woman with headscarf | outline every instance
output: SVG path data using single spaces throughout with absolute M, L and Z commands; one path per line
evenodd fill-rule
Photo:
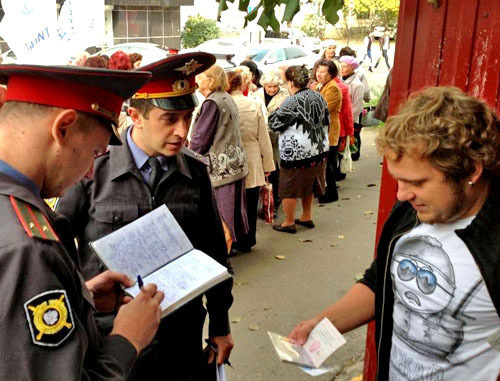
M 325 40 L 322 44 L 324 48 L 320 58 L 315 63 L 311 72 L 310 80 L 309 82 L 310 84 L 316 81 L 316 73 L 318 66 L 321 61 L 328 60 L 334 60 L 336 57 L 337 42 L 334 40 Z
M 229 83 L 229 87 L 228 91 L 233 98 L 237 106 L 242 141 L 248 167 L 248 174 L 245 181 L 247 208 L 247 212 L 249 227 L 249 231 L 246 236 L 240 238 L 234 247 L 241 252 L 249 252 L 256 243 L 256 229 L 258 202 L 260 187 L 266 183 L 265 177 L 269 175 L 275 169 L 272 152 L 272 147 L 268 132 L 266 123 L 259 104 L 249 98 L 244 96 L 242 92 L 242 86 L 243 82 L 241 74 L 230 70 L 227 74 Z
M 197 76 L 196 80 L 200 91 L 205 98 L 194 124 L 189 147 L 194 151 L 208 157 L 210 161 L 209 169 L 218 209 L 226 230 L 230 235 L 230 241 L 237 242 L 239 237 L 244 237 L 248 231 L 248 225 L 245 195 L 245 177 L 249 174 L 241 138 L 237 106 L 233 99 L 226 91 L 228 87 L 228 80 L 223 68 L 218 65 L 214 65 L 207 70 Z
M 324 194 L 325 186 L 325 168 L 329 145 L 328 137 L 329 119 L 329 113 L 327 103 L 319 93 L 308 88 L 309 76 L 308 69 L 304 66 L 291 66 L 286 71 L 287 86 L 291 96 L 287 98 L 276 111 L 269 116 L 269 126 L 271 130 L 279 133 L 279 141 L 281 166 L 280 175 L 280 193 L 286 218 L 283 223 L 274 225 L 273 229 L 281 232 L 296 233 L 296 224 L 311 228 L 315 227 L 312 217 L 312 207 L 314 194 L 320 195 Z M 297 197 L 302 199 L 302 216 L 296 220 L 294 215 Z
M 362 127 L 361 121 L 363 109 L 364 88 L 355 71 L 359 66 L 359 62 L 355 57 L 346 55 L 341 57 L 339 60 L 341 64 L 341 69 L 342 81 L 349 86 L 350 93 L 353 112 L 355 144 L 359 151 L 351 155 L 353 160 L 358 160 L 360 156 L 361 139 L 360 134 Z
M 290 94 L 287 89 L 281 87 L 281 72 L 278 70 L 270 70 L 265 72 L 261 78 L 261 84 L 262 86 L 255 94 L 265 106 L 267 112 L 265 116 L 266 118 L 277 109 Z M 275 166 L 276 170 L 271 173 L 269 177 L 269 181 L 272 185 L 273 189 L 274 207 L 274 214 L 276 215 L 281 203 L 279 196 L 279 153 L 278 134 L 269 130 L 269 134 L 271 141 Z

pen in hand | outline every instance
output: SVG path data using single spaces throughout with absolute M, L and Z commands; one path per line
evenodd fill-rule
M 137 278 L 138 287 L 142 290 L 143 286 L 144 286 L 143 281 L 140 275 L 138 275 Z

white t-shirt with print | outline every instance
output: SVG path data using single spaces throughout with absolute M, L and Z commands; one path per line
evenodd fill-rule
M 464 242 L 456 235 L 455 230 L 464 228 L 470 224 L 474 216 L 447 224 L 421 224 L 401 237 L 395 246 L 390 270 L 394 294 L 393 328 L 392 347 L 390 357 L 390 381 L 404 380 L 433 381 L 449 380 L 486 381 L 496 381 L 500 373 L 500 353 L 491 346 L 486 340 L 500 328 L 500 320 L 478 268 L 470 252 Z

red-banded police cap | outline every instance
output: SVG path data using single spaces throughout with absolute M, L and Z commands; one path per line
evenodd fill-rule
M 201 52 L 174 55 L 135 70 L 152 72 L 152 79 L 135 94 L 134 98 L 147 100 L 155 106 L 167 110 L 182 110 L 193 108 L 198 104 L 194 93 L 197 89 L 197 85 L 195 81 L 195 76 L 211 67 L 216 61 L 216 57 L 212 54 Z
M 131 97 L 135 92 L 146 84 L 151 77 L 151 73 L 144 71 L 131 71 L 113 70 L 71 66 L 54 66 L 20 65 L 10 64 L 8 65 L 0 65 L 0 84 L 7 84 L 6 102 L 13 101 L 23 102 L 63 108 L 73 109 L 90 114 L 110 123 L 109 127 L 113 132 L 110 144 L 122 144 L 116 129 L 123 101 Z

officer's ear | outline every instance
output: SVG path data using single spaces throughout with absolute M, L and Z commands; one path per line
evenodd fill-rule
M 133 107 L 128 107 L 128 114 L 132 120 L 134 127 L 141 129 L 142 129 L 143 125 L 144 118 L 142 114 L 137 108 Z
M 71 132 L 74 132 L 77 126 L 77 122 L 78 116 L 76 111 L 72 109 L 66 109 L 61 111 L 57 114 L 53 120 L 52 124 L 51 133 L 54 140 L 59 145 L 65 145 Z

